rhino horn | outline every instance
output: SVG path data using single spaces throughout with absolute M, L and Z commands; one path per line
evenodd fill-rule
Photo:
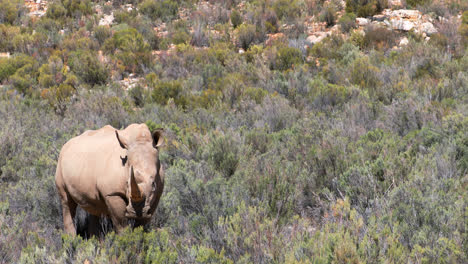
M 133 201 L 138 202 L 142 200 L 143 198 L 141 194 L 141 191 L 135 179 L 133 167 L 131 168 L 130 181 L 130 199 Z

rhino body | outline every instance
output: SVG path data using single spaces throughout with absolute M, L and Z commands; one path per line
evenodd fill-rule
M 64 226 L 65 232 L 75 235 L 76 231 L 73 221 L 77 205 L 95 217 L 108 216 L 118 233 L 128 224 L 128 219 L 134 219 L 137 225 L 143 225 L 150 221 L 157 206 L 164 187 L 164 172 L 159 160 L 159 148 L 163 143 L 162 130 L 157 130 L 151 133 L 145 124 L 132 124 L 123 130 L 119 131 L 110 126 L 106 126 L 98 130 L 88 131 L 68 141 L 62 148 L 58 161 L 55 180 L 57 189 L 61 200 Z

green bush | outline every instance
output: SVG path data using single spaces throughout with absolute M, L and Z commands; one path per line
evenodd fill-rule
M 2 37 L 0 40 L 0 49 L 3 51 L 7 51 L 11 52 L 15 51 L 15 46 L 14 41 L 15 37 L 21 34 L 20 28 L 15 26 L 11 26 L 6 24 L 0 24 L 0 33 Z
M 365 17 L 372 16 L 380 12 L 388 6 L 387 0 L 346 0 L 346 12 L 350 13 L 354 13 L 359 17 Z
M 468 47 L 468 11 L 464 11 L 462 15 L 462 22 L 459 27 L 458 31 L 462 39 L 462 43 L 463 43 L 465 47 Z
M 279 20 L 283 19 L 290 20 L 300 16 L 301 11 L 300 6 L 300 2 L 296 0 L 276 0 L 273 4 L 273 8 Z
M 280 47 L 277 52 L 276 56 L 275 69 L 281 70 L 282 71 L 290 69 L 294 66 L 296 67 L 300 66 L 303 62 L 303 57 L 302 53 L 299 49 L 291 47 Z
M 46 14 L 48 18 L 56 19 L 60 19 L 66 16 L 71 17 L 79 17 L 89 15 L 93 13 L 93 9 L 91 3 L 91 1 L 87 0 L 83 1 L 71 0 L 62 0 L 58 1 L 52 1 L 48 6 Z
M 433 1 L 431 0 L 406 0 L 406 3 L 408 7 L 417 8 L 415 7 L 426 5 L 424 4 L 429 4 Z
M 171 98 L 177 106 L 186 107 L 188 103 L 188 99 L 186 97 L 182 87 L 182 83 L 179 81 L 158 81 L 150 88 L 152 89 L 151 93 L 151 97 L 153 101 L 159 104 L 164 105 L 168 103 Z
M 237 41 L 237 45 L 245 50 L 247 50 L 254 41 L 255 41 L 256 37 L 256 28 L 254 25 L 246 24 L 245 23 L 239 26 L 238 26 L 235 32 L 236 37 Z
M 356 17 L 357 16 L 353 13 L 345 13 L 339 20 L 338 22 L 341 27 L 342 32 L 347 33 L 349 33 L 351 29 L 356 28 L 357 26 L 355 21 Z
M 237 10 L 233 10 L 230 15 L 230 19 L 232 24 L 234 28 L 236 28 L 243 23 L 243 19 L 241 15 Z
M 149 63 L 151 55 L 150 50 L 149 44 L 145 40 L 141 34 L 134 28 L 124 28 L 114 33 L 113 37 L 105 41 L 104 48 L 107 52 L 111 54 L 115 52 L 114 56 L 121 61 L 125 69 L 130 72 L 137 72 L 141 71 L 143 67 Z
M 239 161 L 238 152 L 239 152 L 237 144 L 232 138 L 231 136 L 227 135 L 214 138 L 209 147 L 209 155 L 208 159 L 216 170 L 220 171 L 223 175 L 223 176 L 228 178 L 232 176 L 235 172 L 237 168 Z
M 153 20 L 160 19 L 164 21 L 168 21 L 176 17 L 177 13 L 178 13 L 179 3 L 178 1 L 168 0 L 157 1 L 149 0 L 144 0 L 139 6 L 139 10 L 144 14 L 148 16 Z
M 57 2 L 53 2 L 49 4 L 47 9 L 46 14 L 47 17 L 55 20 L 60 19 L 66 16 L 67 15 L 67 11 L 63 5 L 61 3 Z
M 107 68 L 99 60 L 96 52 L 82 50 L 71 52 L 69 61 L 70 67 L 73 73 L 74 73 L 79 77 L 81 81 L 91 86 L 104 84 L 109 77 L 109 73 Z
M 334 7 L 329 5 L 329 6 L 325 8 L 322 12 L 320 16 L 320 20 L 324 22 L 326 22 L 328 28 L 329 27 L 334 26 L 336 22 L 336 11 Z
M 107 39 L 111 37 L 112 35 L 111 29 L 105 26 L 99 26 L 94 29 L 94 36 L 101 46 L 102 45 L 103 45 Z
M 351 67 L 351 82 L 356 85 L 360 86 L 362 88 L 366 88 L 371 89 L 376 88 L 380 85 L 380 81 L 377 76 L 379 69 L 371 64 L 368 57 L 360 57 L 354 61 Z
M 0 24 L 16 24 L 17 21 L 20 16 L 21 9 L 23 8 L 22 3 L 22 1 L 18 0 L 0 0 Z
M 172 43 L 177 44 L 175 45 L 182 44 L 189 44 L 191 38 L 189 34 L 183 30 L 178 30 L 172 34 Z

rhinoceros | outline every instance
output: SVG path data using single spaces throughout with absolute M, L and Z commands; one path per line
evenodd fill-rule
M 76 236 L 76 229 L 73 221 L 78 205 L 90 214 L 97 217 L 106 216 L 110 218 L 115 229 L 118 233 L 130 223 L 129 219 L 134 219 L 135 224 L 143 225 L 149 222 L 159 202 L 164 186 L 164 172 L 159 159 L 159 150 L 163 143 L 163 130 L 156 130 L 151 133 L 146 124 L 133 124 L 122 130 L 117 130 L 109 125 L 97 130 L 89 130 L 78 136 L 71 139 L 62 147 L 59 157 L 56 172 L 55 181 L 61 201 L 65 232 Z

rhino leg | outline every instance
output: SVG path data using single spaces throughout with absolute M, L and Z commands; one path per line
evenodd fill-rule
M 128 224 L 127 218 L 125 216 L 126 208 L 126 204 L 124 200 L 120 197 L 118 196 L 107 196 L 105 200 L 109 213 L 112 223 L 117 233 L 121 233 L 121 232 Z
M 62 211 L 63 216 L 64 228 L 65 232 L 74 236 L 76 235 L 76 229 L 74 225 L 74 221 L 73 220 L 75 216 L 77 205 L 73 200 L 68 194 L 64 194 L 66 195 L 61 195 Z
M 99 227 L 100 223 L 100 217 L 96 216 L 90 214 L 88 217 L 89 222 L 88 225 L 88 230 L 87 230 L 89 237 L 95 236 L 96 237 L 100 237 Z

